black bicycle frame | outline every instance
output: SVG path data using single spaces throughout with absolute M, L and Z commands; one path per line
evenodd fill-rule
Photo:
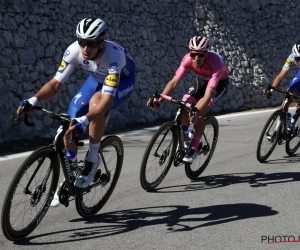
M 56 148 L 56 157 L 59 155 L 60 160 L 62 169 L 64 174 L 66 184 L 68 188 L 68 192 L 70 196 L 75 196 L 75 191 L 74 186 L 73 184 L 75 180 L 68 157 L 67 156 L 63 139 L 64 135 L 67 130 L 69 126 L 69 122 L 67 121 L 61 121 L 60 127 L 58 128 L 57 133 L 53 141 L 53 144 Z

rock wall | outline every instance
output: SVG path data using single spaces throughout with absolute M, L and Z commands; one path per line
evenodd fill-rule
M 223 56 L 231 71 L 231 82 L 227 93 L 211 111 L 237 111 L 279 105 L 283 96 L 276 93 L 269 103 L 265 102 L 261 93 L 265 86 L 272 81 L 283 65 L 295 42 L 300 41 L 298 25 L 300 6 L 296 0 L 285 1 L 281 0 L 253 0 L 249 1 L 221 0 L 104 0 L 100 1 L 58 0 L 0 0 L 0 142 L 37 136 L 52 137 L 58 125 L 48 117 L 34 111 L 31 118 L 36 123 L 34 128 L 27 127 L 21 122 L 17 125 L 12 125 L 20 101 L 32 96 L 49 80 L 55 75 L 65 49 L 76 39 L 75 27 L 82 18 L 93 16 L 99 17 L 106 21 L 109 27 L 109 39 L 127 48 L 136 65 L 136 86 L 130 99 L 119 107 L 111 112 L 111 119 L 108 124 L 106 132 L 110 133 L 129 127 L 133 124 L 149 123 L 162 119 L 169 119 L 174 115 L 175 105 L 164 102 L 159 113 L 148 110 L 146 101 L 156 89 L 162 90 L 165 85 L 173 76 L 182 58 L 188 51 L 189 38 L 197 34 L 203 34 L 210 38 L 212 44 L 211 48 Z M 88 75 L 82 70 L 77 70 L 54 98 L 41 104 L 56 111 L 65 112 L 72 97 L 81 86 Z M 189 87 L 194 75 L 189 72 L 173 95 L 179 99 Z M 292 69 L 284 81 L 284 88 L 296 71 Z

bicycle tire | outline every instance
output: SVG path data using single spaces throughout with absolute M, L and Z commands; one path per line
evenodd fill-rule
M 101 142 L 101 149 L 106 163 L 111 175 L 111 177 L 107 183 L 103 184 L 93 187 L 90 191 L 83 194 L 82 193 L 76 196 L 75 201 L 76 208 L 79 215 L 85 218 L 92 216 L 99 212 L 103 207 L 106 203 L 110 197 L 118 181 L 121 171 L 123 163 L 124 155 L 124 149 L 122 140 L 117 136 L 106 136 Z M 111 169 L 111 165 L 115 167 L 115 169 Z M 97 199 L 97 193 L 101 197 Z
M 185 172 L 187 177 L 191 179 L 194 179 L 200 176 L 207 167 L 211 159 L 217 144 L 219 132 L 219 125 L 217 119 L 214 117 L 206 117 L 205 120 L 205 129 L 202 138 L 201 143 L 202 141 L 202 147 L 198 153 L 197 157 L 192 164 L 185 163 Z M 204 141 L 204 137 L 205 135 L 208 140 L 209 141 Z M 203 152 L 202 149 L 207 149 Z
M 59 158 L 55 156 L 55 149 L 49 145 L 38 149 L 28 156 L 19 168 L 14 176 L 6 194 L 3 205 L 1 217 L 1 223 L 3 234 L 8 240 L 15 241 L 23 239 L 33 231 L 37 227 L 44 217 L 48 210 L 55 193 L 58 182 L 60 169 L 59 164 Z M 41 190 L 41 186 L 46 176 L 48 176 L 46 184 L 50 182 L 50 186 L 48 190 L 46 185 L 46 190 Z M 38 178 L 38 180 L 31 180 L 31 178 Z M 22 221 L 17 222 L 18 218 Z M 17 219 L 13 219 L 15 215 Z M 45 199 L 42 200 L 43 196 Z
M 289 140 L 287 140 L 285 149 L 287 154 L 290 156 L 293 156 L 299 148 L 300 146 L 300 139 L 297 135 L 300 129 L 300 120 L 298 115 L 297 115 L 295 120 L 293 128 L 290 134 L 289 135 Z
M 258 141 L 257 148 L 256 152 L 257 160 L 262 163 L 265 162 L 272 153 L 276 146 L 278 141 L 278 138 L 279 134 L 277 132 L 274 136 L 275 129 L 272 128 L 275 123 L 276 126 L 277 119 L 279 116 L 282 120 L 283 115 L 283 111 L 279 109 L 279 110 L 274 111 L 268 119 L 263 128 Z M 270 147 L 265 154 L 262 153 L 263 143 L 264 138 L 266 138 L 267 139 L 266 146 L 270 145 Z M 281 132 L 282 128 L 282 122 L 280 126 L 280 128 L 276 130 Z M 268 133 L 268 136 L 271 136 L 271 139 L 268 139 L 266 133 Z
M 156 188 L 163 180 L 167 174 L 172 164 L 175 155 L 176 147 L 178 143 L 178 135 L 175 129 L 176 125 L 172 122 L 168 122 L 163 124 L 152 137 L 145 151 L 142 161 L 140 171 L 140 182 L 143 189 L 147 191 L 150 191 Z M 149 171 L 147 171 L 147 166 L 150 165 L 150 169 L 154 168 L 154 180 L 148 180 L 148 177 L 150 177 Z M 152 162 L 156 159 L 159 161 L 152 164 Z M 151 160 L 150 156 L 152 156 L 155 158 Z M 163 152 L 159 155 L 158 152 Z M 158 171 L 160 169 L 163 171 Z M 166 144 L 163 142 L 166 141 Z M 158 174 L 156 173 L 161 172 Z

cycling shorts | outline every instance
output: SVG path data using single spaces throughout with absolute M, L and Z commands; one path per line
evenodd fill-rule
M 75 118 L 83 116 L 87 114 L 89 109 L 89 102 L 93 95 L 97 92 L 103 93 L 102 92 L 103 83 L 99 83 L 90 76 L 89 76 L 83 85 L 80 89 L 75 95 L 72 99 L 69 106 L 68 113 L 71 118 Z M 127 62 L 126 66 L 122 70 L 120 79 L 111 109 L 115 108 L 131 96 L 134 87 L 135 81 L 135 66 L 133 60 L 127 56 Z
M 209 80 L 205 80 L 198 76 L 194 79 L 193 86 L 189 88 L 189 90 L 188 94 L 192 95 L 197 101 L 204 97 L 204 96 L 207 86 Z M 214 96 L 213 97 L 214 103 L 217 103 L 222 96 L 226 93 L 229 82 L 229 79 L 227 78 L 228 79 L 220 80 L 216 89 L 214 92 Z
M 297 91 L 299 94 L 300 92 L 300 70 L 299 70 L 293 79 L 289 84 L 288 87 L 289 89 L 293 89 Z

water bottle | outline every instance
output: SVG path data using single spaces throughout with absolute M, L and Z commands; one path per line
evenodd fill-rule
M 190 141 L 191 139 L 191 142 L 194 137 L 194 130 L 192 129 L 191 128 L 188 132 L 188 137 Z
M 189 148 L 194 137 L 194 133 L 193 129 L 189 129 L 191 130 L 188 130 L 188 136 L 187 134 L 188 140 L 184 143 L 184 147 L 185 149 L 189 149 Z
M 293 115 L 291 116 L 289 122 L 290 120 L 288 127 L 288 131 L 290 131 L 293 127 L 293 125 L 295 121 L 295 117 Z
M 71 170 L 73 171 L 74 174 L 77 170 L 77 160 L 76 153 L 74 151 L 70 150 L 68 150 L 66 154 L 69 160 L 71 166 Z

